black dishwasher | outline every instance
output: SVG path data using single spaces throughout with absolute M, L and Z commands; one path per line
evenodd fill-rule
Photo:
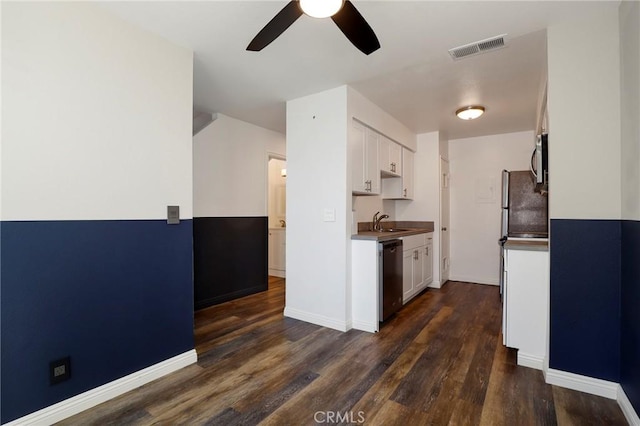
M 401 308 L 403 295 L 403 277 L 402 240 L 395 239 L 378 243 L 379 267 L 379 322 L 385 321 L 390 316 Z

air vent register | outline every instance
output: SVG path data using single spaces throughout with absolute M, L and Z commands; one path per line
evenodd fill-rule
M 506 47 L 505 38 L 508 34 L 503 34 L 497 36 L 453 48 L 448 51 L 452 58 L 456 60 L 466 57 L 505 47 Z

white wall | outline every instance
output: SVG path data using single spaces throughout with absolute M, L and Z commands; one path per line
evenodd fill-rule
M 347 100 L 347 86 L 341 87 L 287 102 L 287 244 L 286 248 L 287 278 L 285 315 L 340 330 L 346 330 L 351 327 L 350 270 L 351 196 L 347 138 L 348 127 Z M 335 221 L 324 221 L 325 210 L 335 213 Z
M 618 14 L 617 6 L 601 11 L 597 17 L 568 24 L 550 26 L 547 33 L 548 47 L 548 108 L 550 120 L 549 153 L 550 194 L 549 213 L 551 218 L 592 219 L 621 219 L 621 179 L 619 171 L 621 167 L 620 130 L 620 72 Z M 577 46 L 588 46 L 588 48 L 574 48 Z
M 417 151 L 414 158 L 414 201 L 397 201 L 395 206 L 396 218 L 400 221 L 434 221 L 433 247 L 434 267 L 434 284 L 437 288 L 440 283 L 440 271 L 439 267 L 440 249 L 440 228 L 439 175 L 440 151 L 440 136 L 439 131 L 417 135 Z M 443 147 L 447 144 L 443 143 Z
M 2 220 L 35 220 L 166 219 L 166 205 L 180 205 L 182 218 L 192 218 L 192 151 L 191 134 L 192 112 L 192 52 L 135 27 L 119 19 L 109 19 L 108 13 L 95 5 L 83 3 L 3 2 L 2 41 Z
M 449 160 L 449 143 L 448 139 L 443 133 L 439 133 L 439 149 L 440 155 L 443 159 L 448 160 Z
M 381 196 L 354 196 L 352 198 L 353 202 L 352 207 L 355 212 L 357 222 L 371 222 L 373 216 L 377 211 L 389 215 L 389 219 L 385 219 L 391 221 L 396 220 L 395 208 L 396 202 L 393 200 L 383 200 Z
M 622 2 L 620 9 L 621 68 L 621 133 L 622 139 L 621 152 L 622 218 L 630 220 L 640 220 L 640 82 L 640 2 Z
M 194 217 L 232 217 L 267 216 L 267 166 L 269 153 L 285 156 L 285 135 L 219 114 L 218 118 L 210 125 L 193 137 L 193 201 Z
M 454 280 L 490 284 L 499 284 L 499 247 L 501 212 L 501 170 L 528 170 L 531 154 L 534 147 L 534 131 L 530 131 L 453 140 L 449 140 L 450 174 L 450 206 L 451 270 L 450 279 Z

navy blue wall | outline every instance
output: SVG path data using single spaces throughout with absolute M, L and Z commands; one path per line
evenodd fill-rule
M 162 220 L 150 221 L 68 221 L 4 222 L 0 225 L 2 274 L 0 307 L 1 315 L 2 423 L 9 421 L 193 349 L 192 221 L 184 220 L 178 225 L 168 225 Z M 53 386 L 49 384 L 49 362 L 68 355 L 72 358 L 72 376 L 70 380 Z
M 195 308 L 198 309 L 231 300 L 268 289 L 268 239 L 268 217 L 198 217 L 194 219 L 194 284 Z
M 620 380 L 620 341 L 621 253 L 621 224 L 619 220 L 583 220 L 551 219 L 550 245 L 550 367 L 555 369 L 616 382 Z
M 621 376 L 620 381 L 625 393 L 633 405 L 636 412 L 640 414 L 640 221 L 622 221 L 622 258 L 621 303 Z

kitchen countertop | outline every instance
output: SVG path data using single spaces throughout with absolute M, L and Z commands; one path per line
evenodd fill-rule
M 358 223 L 358 233 L 351 236 L 352 240 L 386 241 L 403 237 L 425 233 L 429 233 L 434 231 L 434 226 L 433 222 L 405 221 L 394 222 L 390 221 L 388 222 L 382 222 L 383 229 L 402 229 L 402 231 L 388 232 L 369 231 L 371 222 Z
M 548 240 L 538 240 L 532 239 L 530 240 L 507 240 L 504 245 L 504 249 L 515 250 L 541 251 L 548 251 Z

